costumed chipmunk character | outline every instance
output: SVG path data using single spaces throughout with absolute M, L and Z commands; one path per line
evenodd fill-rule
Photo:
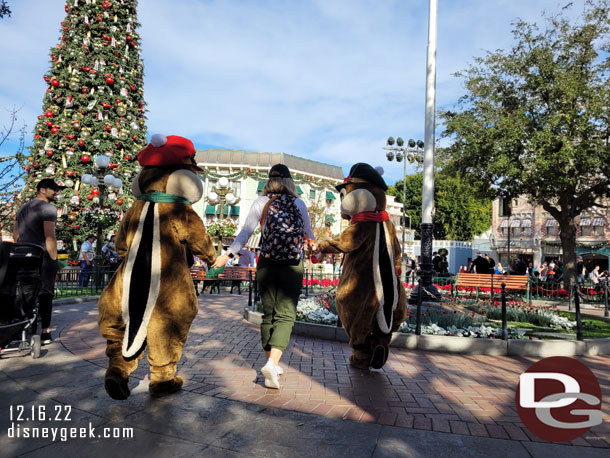
M 401 250 L 394 227 L 385 210 L 386 204 L 385 191 L 387 187 L 380 173 L 368 164 L 358 163 L 351 168 L 349 177 L 336 188 L 341 197 L 341 216 L 352 223 L 341 234 L 339 239 L 319 242 L 319 249 L 325 253 L 345 253 L 342 270 L 337 289 L 336 305 L 340 319 L 350 339 L 349 343 L 353 350 L 350 360 L 352 366 L 363 369 L 373 368 L 379 369 L 387 362 L 388 348 L 392 334 L 404 320 L 406 311 L 406 292 L 400 280 L 401 260 Z
M 129 376 L 136 368 L 143 351 L 147 347 L 151 375 L 149 390 L 151 396 L 160 397 L 180 390 L 184 380 L 175 373 L 192 322 L 198 311 L 196 295 L 186 259 L 186 247 L 210 266 L 216 258 L 214 247 L 201 219 L 190 206 L 202 197 L 203 190 L 201 181 L 194 172 L 201 169 L 194 162 L 195 149 L 191 140 L 177 136 L 157 135 L 152 136 L 151 143 L 138 154 L 138 160 L 143 169 L 134 179 L 131 189 L 137 200 L 125 214 L 116 237 L 116 250 L 123 261 L 101 296 L 98 303 L 100 332 L 107 341 L 106 354 L 110 361 L 105 377 L 105 389 L 113 399 L 124 400 L 131 394 L 128 385 Z

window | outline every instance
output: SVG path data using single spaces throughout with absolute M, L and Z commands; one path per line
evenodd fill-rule
M 316 193 L 314 189 L 311 189 L 310 192 L 310 196 L 309 196 L 311 200 L 315 199 L 316 195 Z
M 507 236 L 508 234 L 508 227 L 502 227 L 501 230 L 502 235 Z
M 517 235 L 517 236 L 521 234 L 521 228 L 519 227 L 512 227 L 511 230 L 512 235 Z
M 525 235 L 530 236 L 531 234 L 531 219 L 523 219 L 521 223 L 522 233 Z
M 547 227 L 547 234 L 550 235 L 557 235 L 557 233 L 556 226 L 549 226 L 551 227 Z
M 581 228 L 581 232 L 582 236 L 588 236 L 592 235 L 592 231 L 591 220 L 590 218 L 581 218 L 579 224 Z
M 604 222 L 603 218 L 594 218 L 592 223 L 593 229 L 593 235 L 600 236 L 604 236 Z

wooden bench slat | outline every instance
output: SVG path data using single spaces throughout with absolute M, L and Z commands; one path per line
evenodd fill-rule
M 485 288 L 491 288 L 493 279 L 493 285 L 494 289 L 500 289 L 503 282 L 507 290 L 511 289 L 516 290 L 523 289 L 527 289 L 528 279 L 527 275 L 495 275 L 487 274 L 465 273 L 459 273 L 456 285 L 458 287 Z

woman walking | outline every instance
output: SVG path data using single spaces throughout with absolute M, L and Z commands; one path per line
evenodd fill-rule
M 275 164 L 270 171 L 268 180 L 263 190 L 263 195 L 252 204 L 244 226 L 226 253 L 218 257 L 213 267 L 224 266 L 228 260 L 234 257 L 246 243 L 260 223 L 262 230 L 261 247 L 257 267 L 257 280 L 263 307 L 263 314 L 261 326 L 261 340 L 267 361 L 261 372 L 265 378 L 265 387 L 280 389 L 279 376 L 284 372 L 278 363 L 288 344 L 296 316 L 296 308 L 302 287 L 303 273 L 303 247 L 305 238 L 315 239 L 305 203 L 299 197 L 288 167 L 282 164 Z

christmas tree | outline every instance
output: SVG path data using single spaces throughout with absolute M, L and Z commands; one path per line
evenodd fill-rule
M 57 237 L 73 257 L 85 236 L 90 233 L 95 234 L 99 222 L 105 235 L 117 226 L 122 214 L 134 200 L 129 193 L 131 180 L 139 169 L 135 154 L 146 145 L 143 88 L 143 67 L 140 55 L 136 0 L 70 0 L 65 4 L 66 18 L 61 24 L 61 40 L 51 51 L 51 68 L 44 78 L 48 85 L 43 101 L 43 108 L 35 127 L 33 145 L 23 165 L 26 172 L 24 189 L 21 196 L 22 203 L 33 198 L 36 193 L 36 183 L 43 178 L 49 177 L 66 186 L 58 200 L 58 212 Z M 100 187 L 91 175 L 100 174 L 98 182 L 105 181 L 108 196 L 100 203 Z M 105 169 L 96 170 L 95 160 L 99 156 L 108 156 L 109 166 Z

